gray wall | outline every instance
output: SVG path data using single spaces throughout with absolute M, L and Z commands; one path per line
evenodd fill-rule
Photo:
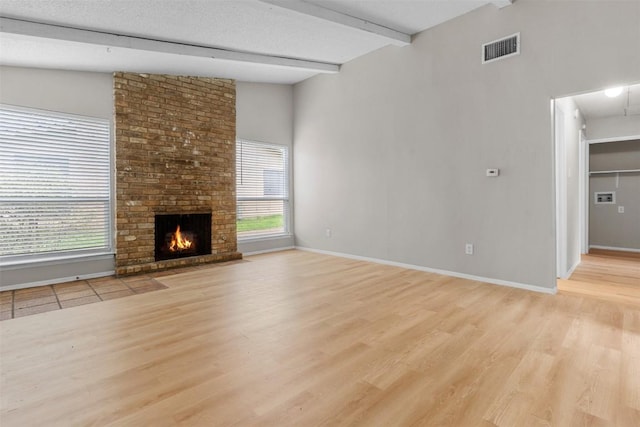
M 0 102 L 9 104 L 55 111 L 101 118 L 111 120 L 113 113 L 113 87 L 111 74 L 23 68 L 0 66 Z
M 238 138 L 253 141 L 273 143 L 288 146 L 290 150 L 290 161 L 292 157 L 293 129 L 293 86 L 287 85 L 237 82 L 236 88 L 237 118 L 237 126 L 236 130 Z M 261 238 L 248 241 L 238 240 L 238 250 L 244 254 L 269 251 L 294 246 L 294 238 L 292 234 L 288 236 L 275 238 Z M 293 217 L 293 191 L 289 191 L 291 198 L 291 214 Z
M 627 170 L 636 169 L 640 169 L 640 139 L 635 140 L 623 141 L 616 142 L 595 144 L 590 144 L 589 169 L 591 171 Z
M 640 173 L 623 173 L 619 174 L 595 175 L 590 176 L 590 207 L 589 230 L 589 243 L 591 247 L 598 247 L 640 250 Z M 591 171 L 640 169 L 640 140 L 633 141 L 613 142 L 601 144 L 591 144 L 589 158 Z M 594 204 L 594 193 L 601 191 L 616 191 L 616 204 Z M 624 214 L 617 211 L 620 206 L 624 206 Z
M 237 103 L 236 107 L 237 121 L 237 126 L 236 130 L 238 138 L 284 145 L 291 147 L 293 142 L 293 87 L 290 85 L 236 82 L 236 95 Z
M 112 94 L 113 88 L 111 75 L 102 73 L 76 72 L 8 67 L 0 66 L 0 103 L 102 118 L 111 120 L 113 107 Z M 7 266 L 0 266 L 0 288 L 17 287 L 27 283 L 34 284 L 98 276 L 112 273 L 114 269 L 113 255 L 99 255 L 66 260 L 55 260 L 44 262 Z
M 631 115 L 626 117 L 622 116 L 614 117 L 608 117 L 589 120 L 587 124 L 587 136 L 589 140 L 606 139 L 610 139 L 618 137 L 636 136 L 640 136 L 640 115 Z
M 104 118 L 111 120 L 113 108 L 113 87 L 111 74 L 8 67 L 0 66 L 0 102 L 15 105 Z M 277 143 L 292 146 L 292 87 L 287 85 L 255 84 L 237 82 L 237 133 L 239 137 L 253 140 Z M 19 286 L 26 284 L 49 283 L 57 281 L 106 274 L 114 270 L 113 255 L 109 255 L 76 260 L 52 261 L 36 265 L 0 266 L 0 288 Z M 278 239 L 257 241 L 250 245 L 240 244 L 238 249 L 244 253 L 293 245 L 293 237 Z
M 622 82 L 640 81 L 640 2 L 627 1 L 591 2 L 520 0 L 502 10 L 488 5 L 416 36 L 411 46 L 385 48 L 345 64 L 339 74 L 312 77 L 294 87 L 294 131 L 296 242 L 300 246 L 434 268 L 547 289 L 556 288 L 555 241 L 554 160 L 550 99 Z M 486 65 L 480 63 L 481 43 L 521 31 L 522 55 Z M 500 178 L 485 178 L 485 168 L 501 168 Z M 464 254 L 465 242 L 475 243 L 476 254 L 469 256 Z M 325 228 L 332 228 L 331 237 L 326 237 Z

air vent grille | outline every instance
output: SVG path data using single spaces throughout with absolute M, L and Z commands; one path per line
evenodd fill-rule
M 486 63 L 491 62 L 511 56 L 520 54 L 520 33 L 516 33 L 516 34 L 482 45 L 482 63 Z

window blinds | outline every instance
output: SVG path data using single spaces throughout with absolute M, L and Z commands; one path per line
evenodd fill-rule
M 110 141 L 108 120 L 68 115 L 59 113 L 0 105 L 0 227 L 2 235 L 0 242 L 0 256 L 47 254 L 54 252 L 85 250 L 110 250 Z
M 236 148 L 237 214 L 238 238 L 260 237 L 268 235 L 287 233 L 289 220 L 289 180 L 288 149 L 284 146 L 238 140 Z

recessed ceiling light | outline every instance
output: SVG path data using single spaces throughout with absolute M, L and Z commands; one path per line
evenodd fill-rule
M 607 97 L 613 98 L 618 96 L 622 93 L 623 89 L 622 85 L 618 87 L 615 87 L 606 89 L 604 92 Z

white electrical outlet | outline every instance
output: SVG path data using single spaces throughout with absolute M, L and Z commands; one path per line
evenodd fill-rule
M 465 254 L 469 255 L 473 255 L 474 249 L 474 245 L 470 243 L 467 243 L 465 246 Z
M 624 213 L 624 206 L 618 206 L 618 213 Z
M 325 231 L 325 237 L 327 238 L 331 238 L 332 234 L 332 230 L 330 228 L 326 228 Z

